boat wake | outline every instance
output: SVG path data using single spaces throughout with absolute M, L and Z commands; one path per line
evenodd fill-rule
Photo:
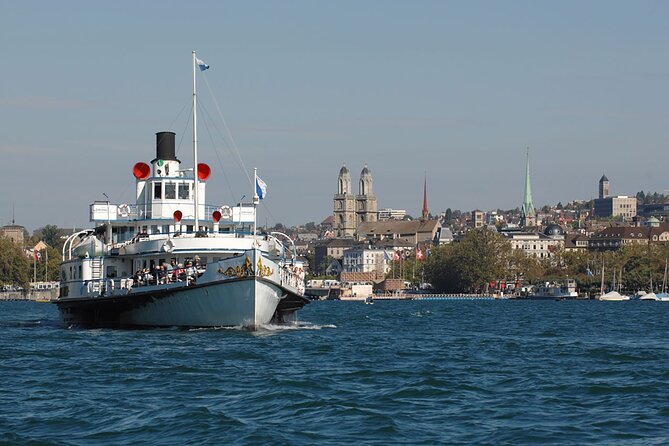
M 296 323 L 284 324 L 273 324 L 261 325 L 255 329 L 258 331 L 269 331 L 273 332 L 278 331 L 306 330 L 336 329 L 338 327 L 333 324 L 313 324 L 309 322 L 294 322 Z
M 59 320 L 43 319 L 36 319 L 34 320 L 6 320 L 0 321 L 0 329 L 5 328 L 61 328 L 62 324 Z
M 8 320 L 4 321 L 0 321 L 0 328 L 12 328 L 33 327 L 37 327 L 42 325 L 42 320 Z
M 417 317 L 421 318 L 424 317 L 428 317 L 432 316 L 432 312 L 428 310 L 424 311 L 420 311 L 410 313 L 412 317 Z
M 285 331 L 308 330 L 335 329 L 338 327 L 333 324 L 312 324 L 314 323 L 300 321 L 286 324 L 269 324 L 259 325 L 255 327 L 243 326 L 244 325 L 232 326 L 206 327 L 188 329 L 188 331 L 216 331 L 220 330 L 237 331 L 248 331 L 259 334 L 264 334 L 281 332 Z

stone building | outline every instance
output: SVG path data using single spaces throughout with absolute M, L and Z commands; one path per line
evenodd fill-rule
M 479 210 L 475 210 L 471 212 L 471 226 L 474 228 L 480 228 L 484 226 L 485 224 L 485 213 Z
M 375 280 L 382 279 L 391 268 L 390 263 L 393 257 L 393 249 L 377 249 L 365 247 L 358 247 L 345 250 L 342 263 L 344 271 L 349 272 L 374 273 L 373 277 Z
M 17 226 L 13 220 L 12 223 L 13 224 L 0 227 L 0 237 L 8 238 L 10 240 L 14 243 L 22 247 L 24 243 L 24 236 L 25 228 L 22 226 L 18 225 Z
M 377 208 L 377 200 L 373 192 L 373 181 L 371 173 L 366 164 L 361 172 L 359 181 L 358 194 L 354 196 L 352 193 L 352 182 L 350 173 L 345 164 L 340 170 L 338 178 L 337 188 L 337 192 L 334 196 L 334 223 L 337 237 L 353 237 L 357 228 L 361 223 L 368 222 L 376 222 L 378 217 Z
M 565 242 L 565 232 L 558 224 L 549 224 L 543 232 L 511 232 L 503 233 L 510 242 L 512 249 L 522 250 L 526 255 L 541 259 L 550 257 L 564 246 Z
M 608 197 L 610 193 L 609 181 L 605 174 L 600 178 L 599 183 L 599 199 L 608 198 Z
M 637 244 L 641 245 L 658 244 L 665 244 L 669 243 L 669 224 L 659 224 L 659 221 L 657 225 L 654 224 L 642 227 L 636 226 L 609 227 L 602 230 L 588 239 L 588 249 L 592 251 L 616 251 L 622 247 L 628 245 Z
M 632 220 L 637 214 L 637 201 L 636 197 L 620 196 L 609 196 L 609 180 L 604 174 L 599 181 L 599 198 L 595 199 L 593 208 L 594 216 L 603 218 L 612 217 L 621 217 L 627 221 Z

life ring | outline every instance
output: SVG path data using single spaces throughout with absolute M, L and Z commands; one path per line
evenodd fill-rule
M 224 219 L 230 219 L 232 216 L 232 211 L 231 207 L 227 206 L 224 206 L 220 208 L 221 216 Z
M 117 212 L 119 216 L 124 217 L 128 217 L 130 212 L 130 209 L 128 204 L 122 204 L 118 206 Z
M 174 243 L 170 240 L 168 239 L 161 247 L 161 249 L 165 252 L 170 252 L 172 251 L 174 247 Z

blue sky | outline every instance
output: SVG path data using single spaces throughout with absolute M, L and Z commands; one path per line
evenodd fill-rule
M 606 172 L 614 195 L 630 195 L 640 190 L 662 192 L 668 189 L 669 133 L 669 3 L 662 1 L 436 1 L 400 2 L 394 1 L 100 2 L 66 1 L 54 2 L 4 2 L 0 16 L 0 46 L 4 58 L 0 75 L 0 223 L 9 223 L 14 205 L 17 222 L 31 230 L 49 223 L 64 227 L 88 225 L 88 204 L 106 194 L 116 203 L 133 202 L 132 164 L 154 158 L 155 131 L 176 131 L 179 158 L 191 164 L 189 113 L 192 49 L 212 67 L 198 81 L 203 110 L 199 112 L 201 158 L 213 169 L 207 192 L 207 204 L 230 204 L 251 189 L 229 149 L 215 134 L 222 125 L 216 106 L 220 107 L 248 169 L 256 167 L 270 189 L 259 220 L 290 225 L 321 220 L 331 213 L 338 171 L 344 162 L 351 168 L 355 185 L 365 162 L 372 171 L 379 207 L 402 208 L 417 216 L 421 210 L 423 177 L 427 171 L 430 210 L 520 207 L 523 197 L 525 151 L 529 146 L 535 206 L 595 197 L 599 177 Z

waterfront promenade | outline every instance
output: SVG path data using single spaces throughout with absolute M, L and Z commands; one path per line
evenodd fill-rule
M 50 302 L 58 297 L 58 289 L 53 289 L 51 290 L 32 290 L 28 292 L 24 291 L 0 291 L 0 301 L 25 301 L 46 302 Z
M 432 294 L 422 294 L 400 293 L 395 294 L 388 294 L 374 295 L 371 297 L 375 300 L 483 300 L 506 299 L 506 297 L 488 294 L 440 294 L 436 293 Z M 352 297 L 346 296 L 339 299 L 346 301 L 363 301 L 368 297 L 366 296 L 359 297 L 359 296 Z

